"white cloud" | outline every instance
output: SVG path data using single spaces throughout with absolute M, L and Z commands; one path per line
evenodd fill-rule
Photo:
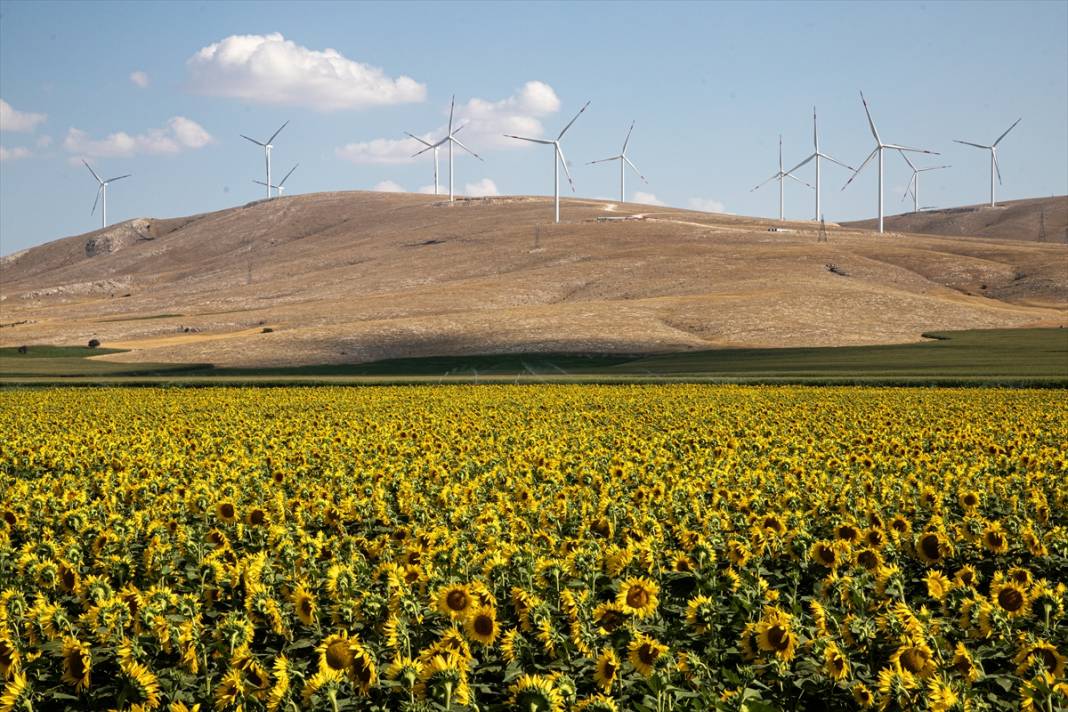
M 0 145 L 0 161 L 6 161 L 20 159 L 30 157 L 32 154 L 30 150 L 24 147 L 18 147 L 10 148 Z
M 653 194 L 640 191 L 634 191 L 632 194 L 632 201 L 636 203 L 658 206 L 663 206 L 667 204 L 660 200 Z
M 399 193 L 406 192 L 403 186 L 391 180 L 386 180 L 378 183 L 370 189 L 375 192 Z
M 143 89 L 148 87 L 150 82 L 148 74 L 145 72 L 140 70 L 136 70 L 129 75 L 129 78 L 132 83 L 138 87 Z
M 333 49 L 312 50 L 285 39 L 279 32 L 266 35 L 233 35 L 201 49 L 186 61 L 191 89 L 202 94 L 235 98 L 259 103 L 308 107 L 321 111 L 369 107 L 423 101 L 426 94 L 426 86 L 407 76 L 389 77 L 381 69 L 349 59 Z
M 21 112 L 15 109 L 8 103 L 0 98 L 0 131 L 7 131 L 26 132 L 33 131 L 37 125 L 43 122 L 47 119 L 47 115 L 42 113 Z
M 76 128 L 70 128 L 63 143 L 64 148 L 70 152 L 86 156 L 101 157 L 128 157 L 141 154 L 175 154 L 187 149 L 199 149 L 213 141 L 212 136 L 197 123 L 184 117 L 179 116 L 169 119 L 164 128 L 154 128 L 133 136 L 122 131 L 110 134 L 105 138 L 97 140 L 90 138 L 86 132 Z
M 560 110 L 560 101 L 551 86 L 541 81 L 529 81 L 514 94 L 504 99 L 493 101 L 475 98 L 456 106 L 454 126 L 464 126 L 456 137 L 478 154 L 487 149 L 511 149 L 527 147 L 531 144 L 504 137 L 506 133 L 537 138 L 544 134 L 544 129 L 539 119 Z M 426 146 L 411 138 L 379 138 L 370 141 L 351 143 L 334 150 L 339 157 L 357 164 L 394 164 L 411 162 L 413 154 Z M 447 133 L 448 127 L 446 119 L 437 128 L 419 136 L 425 140 L 439 140 Z M 455 155 L 466 155 L 462 149 L 454 147 Z M 443 156 L 448 147 L 442 146 Z M 447 117 L 447 106 L 443 109 Z
M 429 184 L 418 188 L 417 192 L 423 194 L 435 194 L 435 185 Z M 439 183 L 439 194 L 443 191 Z M 445 186 L 444 191 L 447 195 L 447 186 Z
M 689 199 L 688 204 L 691 209 L 707 212 L 718 213 L 725 213 L 725 206 L 722 202 L 712 199 L 694 197 Z
M 464 187 L 464 194 L 472 197 L 495 196 L 500 195 L 499 191 L 494 181 L 488 178 L 484 178 L 476 183 L 467 183 Z
M 36 145 L 40 148 L 46 148 L 52 145 L 53 140 L 51 136 L 47 135 L 40 135 L 36 141 Z

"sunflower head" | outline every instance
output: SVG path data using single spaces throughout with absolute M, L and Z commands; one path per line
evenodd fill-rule
M 88 689 L 90 685 L 91 655 L 89 647 L 74 637 L 69 636 L 64 639 L 62 647 L 63 665 L 63 681 L 74 687 L 76 691 L 80 692 Z
M 215 507 L 216 516 L 222 521 L 226 523 L 232 523 L 236 522 L 238 518 L 236 505 L 230 500 L 220 500 Z
M 637 577 L 625 580 L 621 585 L 616 600 L 617 605 L 626 613 L 637 618 L 643 618 L 652 614 L 657 609 L 659 589 L 657 585 L 645 577 Z
M 443 614 L 454 620 L 465 620 L 476 603 L 469 586 L 462 584 L 450 584 L 439 589 L 436 597 L 437 608 Z
M 699 595 L 688 602 L 686 616 L 687 623 L 699 634 L 704 634 L 712 630 L 716 617 L 717 611 L 716 606 L 713 600 L 707 596 L 703 595 Z
M 1005 553 L 1009 547 L 1007 537 L 999 522 L 993 522 L 983 530 L 981 539 L 984 547 L 992 553 L 997 554 Z
M 798 642 L 797 636 L 793 629 L 791 616 L 778 609 L 769 607 L 765 612 L 763 619 L 757 624 L 755 630 L 758 647 L 763 651 L 771 653 L 781 660 L 788 661 L 792 659 L 795 653 Z
M 484 645 L 492 645 L 496 639 L 500 630 L 496 620 L 496 613 L 493 608 L 480 606 L 472 610 L 465 623 L 465 628 L 470 638 Z
M 827 675 L 832 679 L 836 681 L 844 680 L 849 674 L 850 668 L 848 660 L 842 651 L 836 644 L 832 642 L 824 650 L 824 669 Z
M 511 701 L 516 709 L 533 712 L 563 712 L 564 706 L 564 698 L 553 683 L 553 678 L 549 676 L 530 674 L 524 674 L 518 678 L 511 688 L 512 696 Z
M 317 607 L 315 598 L 311 592 L 305 584 L 301 583 L 296 587 L 291 596 L 291 600 L 298 619 L 305 625 L 311 626 L 315 623 Z
M 942 563 L 952 552 L 949 541 L 941 531 L 926 531 L 918 536 L 915 543 L 915 548 L 917 555 L 924 564 L 931 565 Z
M 666 661 L 668 647 L 655 639 L 641 633 L 636 633 L 628 647 L 628 659 L 635 669 L 646 678 L 650 677 L 659 665 Z
M 618 678 L 620 664 L 615 652 L 611 647 L 605 646 L 602 650 L 596 661 L 594 675 L 594 681 L 605 693 L 609 693 Z
M 991 586 L 990 597 L 991 601 L 997 609 L 1003 611 L 1009 618 L 1026 617 L 1030 612 L 1030 600 L 1026 588 L 1017 583 L 1010 580 L 1003 580 L 995 583 Z
M 1032 643 L 1024 644 L 1014 659 L 1017 664 L 1016 673 L 1022 677 L 1046 674 L 1050 675 L 1054 678 L 1061 678 L 1065 675 L 1066 657 L 1060 653 L 1056 647 L 1050 643 L 1043 640 L 1039 640 Z

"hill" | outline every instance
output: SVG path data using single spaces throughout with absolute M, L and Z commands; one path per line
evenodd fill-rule
M 884 229 L 900 232 L 949 236 L 972 236 L 1027 241 L 1039 241 L 1042 215 L 1045 216 L 1046 242 L 1068 244 L 1068 196 L 1051 197 L 1004 202 L 993 208 L 986 204 L 968 206 L 937 210 L 929 210 L 884 217 Z M 843 223 L 847 226 L 868 229 L 877 228 L 877 219 Z
M 642 354 L 723 347 L 800 347 L 914 342 L 932 330 L 1057 326 L 1068 322 L 1068 276 L 1063 245 L 1000 240 L 875 233 L 830 225 L 825 243 L 812 223 L 791 223 L 593 200 L 564 200 L 562 224 L 552 225 L 550 198 L 512 197 L 461 200 L 453 204 L 426 195 L 341 192 L 288 196 L 188 218 L 135 220 L 13 254 L 0 261 L 0 347 L 27 344 L 83 345 L 91 338 L 127 352 L 97 356 L 106 360 L 213 364 L 240 367 L 364 362 L 387 358 L 486 353 L 597 353 Z

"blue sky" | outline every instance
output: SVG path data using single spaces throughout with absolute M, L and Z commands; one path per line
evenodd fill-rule
M 104 175 L 135 174 L 109 189 L 109 223 L 140 216 L 169 217 L 219 209 L 262 198 L 263 154 L 237 134 L 265 138 L 287 119 L 291 123 L 274 143 L 274 179 L 299 162 L 286 193 L 399 187 L 413 192 L 433 183 L 430 156 L 409 161 L 402 131 L 435 132 L 445 125 L 450 94 L 457 96 L 457 112 L 471 123 L 459 137 L 486 159 L 456 158 L 458 191 L 539 194 L 551 193 L 551 150 L 501 139 L 503 129 L 554 135 L 588 99 L 593 104 L 563 140 L 580 197 L 618 197 L 618 170 L 586 162 L 617 153 L 631 119 L 637 122 L 628 154 L 650 181 L 647 186 L 628 176 L 628 199 L 650 199 L 682 207 L 705 207 L 748 215 L 777 216 L 777 186 L 749 190 L 777 170 L 777 140 L 783 133 L 787 167 L 811 153 L 811 106 L 818 105 L 822 150 L 856 167 L 873 147 L 857 90 L 864 89 L 883 140 L 941 151 L 942 157 L 921 156 L 918 165 L 952 164 L 952 169 L 924 174 L 920 198 L 925 205 L 950 206 L 987 200 L 990 164 L 985 153 L 951 142 L 955 138 L 989 144 L 1020 115 L 1023 120 L 998 149 L 1003 177 L 999 200 L 1068 193 L 1068 2 L 950 3 L 555 4 L 551 3 L 65 3 L 3 1 L 0 12 L 0 254 L 98 227 L 90 213 L 96 186 L 78 159 L 85 157 Z M 843 192 L 848 171 L 825 165 L 822 201 L 828 221 L 872 217 L 876 206 L 876 174 L 871 165 Z M 887 155 L 887 213 L 906 209 L 900 199 L 911 173 L 899 156 Z M 787 183 L 786 217 L 811 218 L 814 198 L 808 188 Z M 811 183 L 811 163 L 798 173 Z

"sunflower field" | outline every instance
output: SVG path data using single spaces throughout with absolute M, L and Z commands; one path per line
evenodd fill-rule
M 0 712 L 43 710 L 291 710 L 595 712 L 741 710 L 1063 710 L 1068 708 L 1068 586 L 1068 400 L 1057 390 L 535 385 L 354 388 L 61 389 L 0 391 Z

